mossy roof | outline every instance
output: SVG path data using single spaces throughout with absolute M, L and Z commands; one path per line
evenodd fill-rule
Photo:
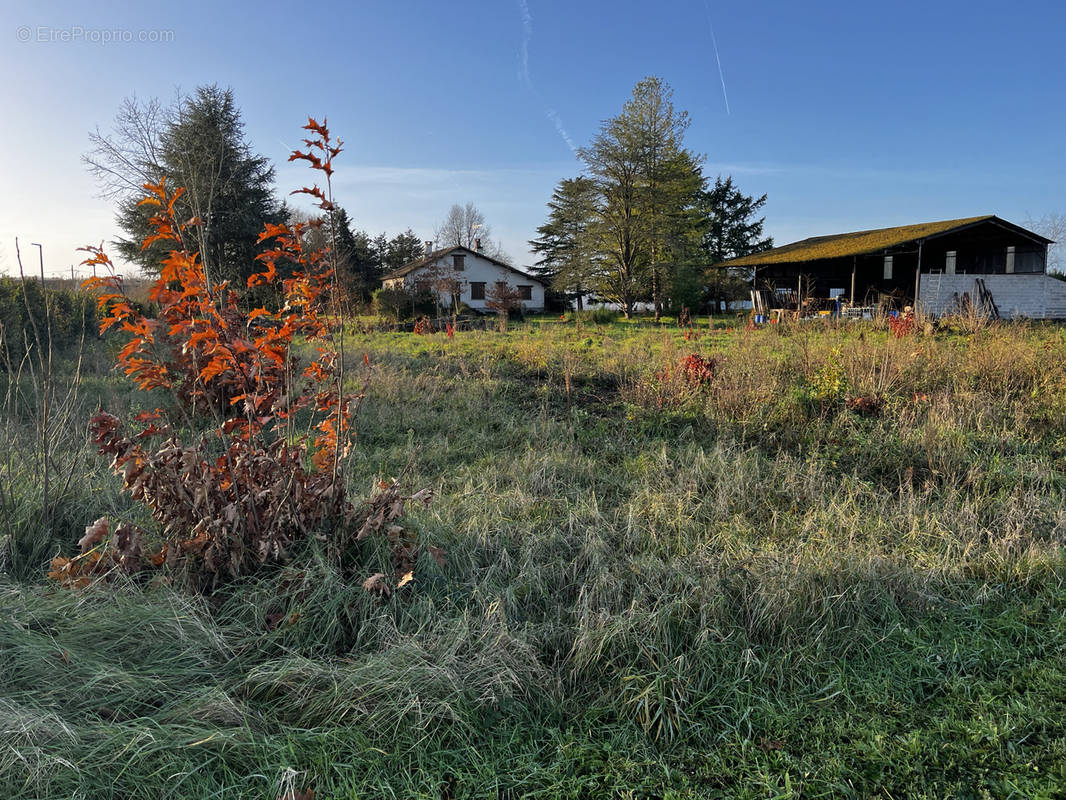
M 804 262 L 875 253 L 910 242 L 932 237 L 981 222 L 996 219 L 994 214 L 974 217 L 885 228 L 809 238 L 758 253 L 724 262 L 723 266 L 753 266 L 783 263 Z

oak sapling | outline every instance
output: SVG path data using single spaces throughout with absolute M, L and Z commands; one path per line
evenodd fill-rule
M 78 557 L 54 559 L 50 576 L 72 587 L 115 568 L 127 572 L 164 566 L 184 572 L 191 586 L 206 589 L 248 573 L 264 563 L 285 560 L 298 541 L 325 537 L 331 553 L 343 559 L 349 544 L 375 530 L 372 501 L 359 510 L 346 495 L 343 465 L 352 445 L 352 416 L 363 394 L 344 391 L 343 323 L 332 247 L 309 249 L 307 231 L 330 223 L 332 161 L 341 151 L 341 141 L 332 139 L 326 125 L 310 119 L 305 151 L 295 151 L 289 160 L 305 160 L 325 176 L 324 185 L 296 190 L 314 197 L 326 216 L 297 224 L 267 224 L 258 239 L 269 248 L 257 257 L 259 268 L 247 280 L 248 288 L 263 286 L 278 292 L 278 310 L 258 307 L 246 312 L 228 281 L 210 282 L 197 252 L 187 246 L 189 230 L 201 221 L 175 219 L 175 205 L 183 190 L 169 190 L 164 179 L 147 186 L 143 204 L 155 209 L 145 247 L 161 241 L 172 247 L 149 294 L 158 314 L 147 318 L 125 297 L 122 280 L 102 247 L 89 247 L 85 263 L 108 273 L 84 283 L 98 293 L 102 332 L 116 326 L 130 337 L 118 356 L 118 365 L 142 392 L 163 390 L 172 397 L 171 405 L 124 420 L 101 410 L 89 422 L 93 441 L 122 477 L 123 488 L 146 507 L 160 527 L 160 536 L 150 540 L 140 529 L 99 520 L 88 528 Z M 308 361 L 296 357 L 297 343 L 314 354 Z

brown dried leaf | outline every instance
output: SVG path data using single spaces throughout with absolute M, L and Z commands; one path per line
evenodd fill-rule
M 85 533 L 78 543 L 82 554 L 87 552 L 102 541 L 107 536 L 109 528 L 108 517 L 101 517 L 85 528 Z
M 391 593 L 391 589 L 386 581 L 384 573 L 376 573 L 363 582 L 363 587 L 366 591 L 378 594 L 379 596 L 388 597 Z
M 117 528 L 111 542 L 111 549 L 121 567 L 129 573 L 139 570 L 141 565 L 141 558 L 140 531 L 128 523 L 124 523 Z
M 410 501 L 421 502 L 428 507 L 432 502 L 434 495 L 434 491 L 429 488 L 423 488 L 409 497 Z

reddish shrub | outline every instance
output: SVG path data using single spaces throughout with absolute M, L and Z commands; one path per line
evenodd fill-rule
M 712 358 L 706 358 L 698 354 L 692 353 L 682 358 L 679 365 L 680 374 L 691 384 L 697 386 L 707 385 L 711 383 L 717 370 L 717 362 Z
M 169 192 L 164 181 L 145 187 L 149 194 L 141 203 L 158 209 L 144 247 L 161 240 L 174 243 L 149 296 L 159 310 L 156 317 L 144 317 L 129 301 L 106 253 L 91 246 L 86 264 L 105 267 L 110 275 L 85 281 L 96 290 L 103 317 L 101 332 L 116 326 L 131 337 L 118 355 L 118 365 L 141 391 L 165 389 L 177 400 L 171 408 L 139 414 L 126 424 L 102 410 L 91 419 L 92 439 L 122 477 L 123 489 L 146 506 L 160 526 L 160 541 L 150 548 L 140 530 L 120 524 L 110 536 L 108 520 L 97 520 L 82 539 L 80 557 L 54 560 L 51 576 L 67 585 L 82 585 L 87 577 L 116 567 L 130 573 L 151 566 L 183 567 L 192 584 L 203 589 L 241 575 L 266 562 L 284 559 L 295 540 L 332 532 L 331 548 L 339 554 L 347 538 L 358 539 L 377 528 L 368 509 L 358 536 L 347 537 L 345 525 L 361 515 L 345 496 L 342 466 L 349 451 L 352 414 L 362 395 L 344 392 L 343 334 L 334 267 L 328 249 L 307 250 L 305 233 L 325 220 L 291 225 L 267 224 L 259 239 L 275 245 L 258 257 L 263 268 L 248 279 L 248 287 L 273 286 L 280 296 L 279 310 L 241 310 L 236 292 L 225 282 L 211 283 L 198 254 L 185 248 L 185 232 L 199 221 L 177 222 L 173 207 L 183 190 Z M 309 119 L 307 150 L 294 152 L 289 160 L 306 160 L 325 176 L 326 191 L 316 187 L 297 190 L 314 197 L 320 210 L 331 212 L 330 183 L 333 159 L 342 151 L 325 126 Z M 298 338 L 312 346 L 314 357 L 302 364 L 292 352 Z
M 916 330 L 916 323 L 913 312 L 907 312 L 906 314 L 889 317 L 889 328 L 895 338 L 902 338 L 912 333 Z
M 879 416 L 882 412 L 884 408 L 884 399 L 876 395 L 867 395 L 848 398 L 845 402 L 847 409 L 861 416 L 874 417 Z

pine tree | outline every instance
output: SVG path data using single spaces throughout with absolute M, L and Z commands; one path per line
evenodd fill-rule
M 697 193 L 704 186 L 698 158 L 682 145 L 688 114 L 674 111 L 670 86 L 654 76 L 638 83 L 620 115 L 604 122 L 590 145 L 578 150 L 598 195 L 595 214 L 588 228 L 591 249 L 601 257 L 595 264 L 593 289 L 602 296 L 620 305 L 627 318 L 639 300 L 652 299 L 658 318 L 675 272 L 683 262 L 691 241 L 691 213 Z
M 550 281 L 553 289 L 574 296 L 579 310 L 583 307 L 583 294 L 595 279 L 594 273 L 598 268 L 595 262 L 598 257 L 591 246 L 589 228 L 595 218 L 597 198 L 596 183 L 586 176 L 561 180 L 548 204 L 549 219 L 537 229 L 538 237 L 528 243 L 539 258 L 534 268 L 535 272 Z
M 185 193 L 176 206 L 180 220 L 197 219 L 200 224 L 190 227 L 211 280 L 229 280 L 239 287 L 255 267 L 254 256 L 262 250 L 257 238 L 265 222 L 281 222 L 289 210 L 275 198 L 273 190 L 274 170 L 266 158 L 255 154 L 246 139 L 241 118 L 232 91 L 204 85 L 192 95 L 179 98 L 173 107 L 165 110 L 155 102 L 141 105 L 129 100 L 120 113 L 116 132 L 109 137 L 97 133 L 90 138 L 96 149 L 85 157 L 107 193 L 119 196 L 118 222 L 127 236 L 115 242 L 121 256 L 154 274 L 169 249 L 161 242 L 142 251 L 141 242 L 150 231 L 151 208 L 138 205 L 141 195 L 140 185 L 166 179 L 168 187 L 184 187 Z M 136 161 L 127 158 L 132 149 L 141 155 Z
M 729 273 L 727 269 L 714 266 L 728 260 L 773 248 L 773 238 L 764 236 L 764 217 L 754 218 L 768 198 L 765 194 L 758 198 L 745 195 L 736 187 L 731 176 L 724 178 L 718 176 L 713 187 L 700 193 L 699 206 L 703 229 L 700 245 L 707 266 L 706 277 L 708 292 L 716 310 L 721 312 L 723 303 L 743 293 L 748 277 Z
M 425 251 L 424 243 L 410 228 L 387 241 L 382 259 L 383 265 L 386 271 L 394 270 L 406 264 L 423 256 Z

